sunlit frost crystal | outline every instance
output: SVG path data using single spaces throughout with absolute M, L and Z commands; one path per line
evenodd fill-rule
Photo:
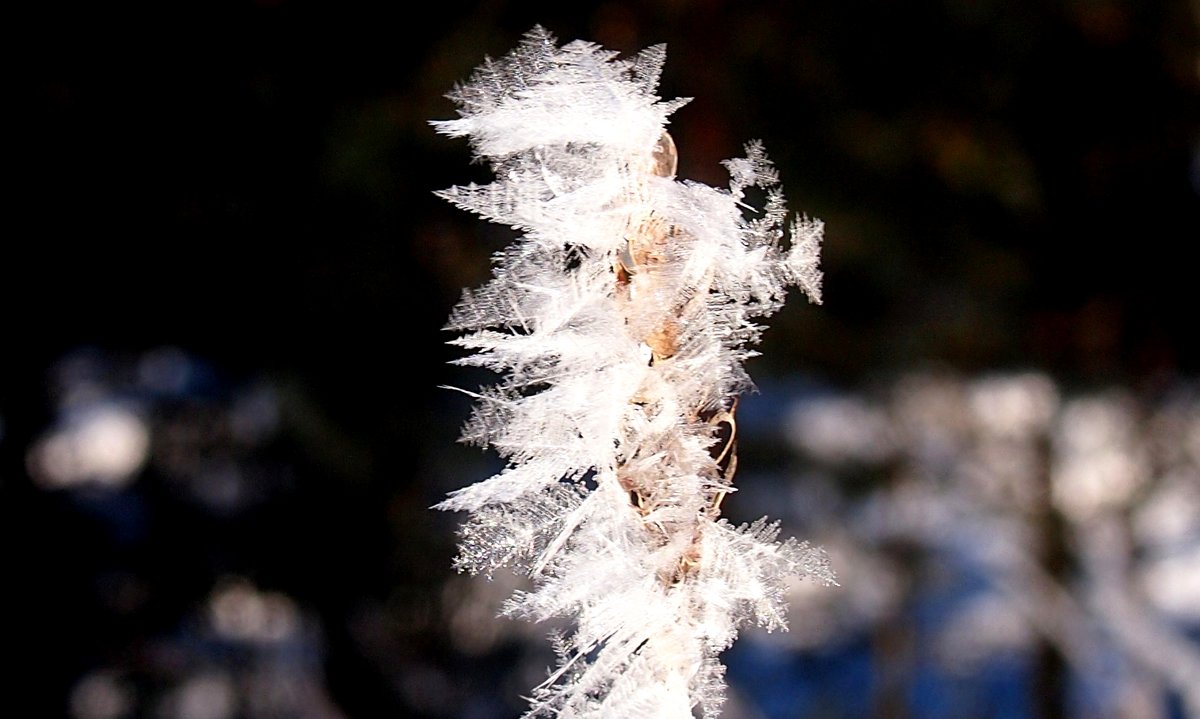
M 452 342 L 473 352 L 458 363 L 489 368 L 502 375 L 498 384 L 480 391 L 463 440 L 494 448 L 509 464 L 497 476 L 452 493 L 438 508 L 472 513 L 461 532 L 460 570 L 488 573 L 501 566 L 514 566 L 534 578 L 533 590 L 513 596 L 503 611 L 532 619 L 573 618 L 574 631 L 556 641 L 561 664 L 533 694 L 529 716 L 592 717 L 691 717 L 693 706 L 715 717 L 724 693 L 719 655 L 748 621 L 773 629 L 785 627 L 782 588 L 790 575 L 833 582 L 824 553 L 796 540 L 776 542 L 777 526 L 763 520 L 737 529 L 718 517 L 736 471 L 736 397 L 752 386 L 742 367 L 762 329 L 754 320 L 778 311 L 791 284 L 819 303 L 821 222 L 802 218 L 785 231 L 787 212 L 776 172 L 758 142 L 747 145 L 747 157 L 725 162 L 732 179 L 727 191 L 675 180 L 675 147 L 664 125 L 685 100 L 662 101 L 655 93 L 666 50 L 657 45 L 627 60 L 588 42 L 559 45 L 544 29 L 534 28 L 511 54 L 485 63 L 450 95 L 459 107 L 459 118 L 432 123 L 443 134 L 468 137 L 477 156 L 488 161 L 497 177 L 493 183 L 450 188 L 438 194 L 460 207 L 523 232 L 513 245 L 496 256 L 492 281 L 464 294 L 447 327 L 464 334 Z M 760 188 L 765 206 L 747 212 L 746 189 Z

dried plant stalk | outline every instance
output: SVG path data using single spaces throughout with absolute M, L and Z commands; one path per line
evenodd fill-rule
M 663 125 L 683 101 L 662 102 L 654 93 L 666 51 L 655 46 L 626 61 L 587 42 L 560 46 L 537 27 L 510 56 L 486 63 L 450 96 L 459 104 L 459 119 L 433 123 L 444 134 L 470 137 L 476 154 L 489 161 L 498 178 L 490 185 L 452 188 L 439 194 L 465 209 L 524 231 L 513 246 L 496 256 L 493 281 L 478 290 L 465 292 L 448 328 L 467 333 L 453 342 L 475 352 L 459 362 L 503 372 L 500 383 L 481 391 L 463 440 L 494 447 L 510 464 L 496 476 L 451 494 L 438 508 L 472 512 L 463 529 L 459 569 L 485 573 L 505 564 L 526 571 L 535 579 L 533 590 L 514 596 L 503 611 L 537 620 L 563 615 L 574 619 L 574 632 L 557 640 L 561 665 L 534 693 L 529 716 L 594 717 L 690 717 L 694 706 L 715 717 L 724 693 L 719 655 L 748 620 L 770 628 L 784 627 L 782 584 L 791 575 L 833 582 L 824 553 L 794 540 L 776 543 L 777 527 L 764 520 L 735 529 L 718 517 L 736 471 L 736 397 L 751 386 L 742 366 L 762 328 L 752 322 L 781 308 L 787 284 L 797 284 L 819 302 L 819 221 L 794 220 L 789 251 L 779 248 L 787 212 L 774 170 L 757 143 L 748 145 L 746 158 L 726 162 L 732 178 L 728 191 L 675 180 L 676 148 Z M 743 215 L 744 191 L 754 185 L 766 191 L 766 204 L 752 220 Z

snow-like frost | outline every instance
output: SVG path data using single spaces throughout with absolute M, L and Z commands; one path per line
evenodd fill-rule
M 823 551 L 795 541 L 776 542 L 778 527 L 763 520 L 735 529 L 718 516 L 736 470 L 736 397 L 753 386 L 742 367 L 763 329 L 754 321 L 781 308 L 788 286 L 797 286 L 819 303 L 821 222 L 803 217 L 790 223 L 776 170 L 757 141 L 746 145 L 747 157 L 725 161 L 731 178 L 728 190 L 675 180 L 675 146 L 663 127 L 685 100 L 663 101 L 655 94 L 666 51 L 658 45 L 628 59 L 579 40 L 560 47 L 547 31 L 536 27 L 510 55 L 484 64 L 450 95 L 459 107 L 459 118 L 431 123 L 444 135 L 468 137 L 477 156 L 489 162 L 497 178 L 490 184 L 450 188 L 437 194 L 462 208 L 525 233 L 494 259 L 493 279 L 480 289 L 465 291 L 447 327 L 463 334 L 452 342 L 472 352 L 457 363 L 485 367 L 502 375 L 497 385 L 470 394 L 478 400 L 462 440 L 494 448 L 509 464 L 498 475 L 452 493 L 438 508 L 472 513 L 460 534 L 459 570 L 486 574 L 506 564 L 531 574 L 534 588 L 511 597 L 503 612 L 532 620 L 571 617 L 575 628 L 555 641 L 561 664 L 532 695 L 529 716 L 588 717 L 691 717 L 696 706 L 708 717 L 717 715 L 725 689 L 719 656 L 746 623 L 785 629 L 783 586 L 791 575 L 834 581 Z M 749 188 L 763 191 L 763 208 L 746 206 Z

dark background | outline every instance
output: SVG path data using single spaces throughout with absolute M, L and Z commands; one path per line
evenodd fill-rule
M 509 661 L 501 653 L 465 659 L 446 643 L 438 589 L 450 574 L 455 519 L 426 511 L 446 491 L 487 476 L 490 458 L 452 444 L 467 404 L 437 385 L 478 381 L 451 368 L 442 325 L 461 288 L 487 279 L 487 257 L 510 237 L 436 200 L 431 191 L 488 177 L 462 142 L 437 137 L 425 122 L 455 112 L 443 95 L 487 55 L 502 55 L 537 22 L 565 41 L 581 37 L 627 53 L 663 41 L 669 48 L 660 94 L 696 98 L 671 120 L 683 177 L 723 185 L 721 161 L 759 137 L 778 166 L 792 209 L 826 221 L 824 307 L 788 303 L 749 369 L 756 378 L 800 371 L 845 388 L 930 364 L 967 372 L 1036 366 L 1070 388 L 1117 383 L 1151 393 L 1199 370 L 1193 250 L 1200 235 L 1200 72 L 1195 3 L 1096 1 L 605 2 L 599 3 L 439 2 L 416 6 L 278 1 L 141 7 L 47 4 L 10 18 L 7 33 L 21 48 L 9 58 L 9 219 L 0 289 L 6 345 L 0 357 L 0 487 L 5 566 L 4 648 L 11 661 L 2 714 L 65 715 L 71 690 L 95 666 L 121 666 L 145 698 L 172 684 L 156 646 L 179 629 L 220 578 L 233 574 L 289 596 L 322 627 L 319 669 L 332 704 L 347 716 L 454 716 L 462 707 L 414 706 L 410 685 L 427 665 L 484 686 Z M 182 498 L 164 466 L 152 459 L 135 485 L 116 494 L 46 490 L 30 478 L 29 449 L 60 418 L 62 387 L 82 361 L 112 396 L 133 397 L 148 415 L 158 458 L 161 426 L 218 426 L 244 387 L 269 386 L 281 420 L 271 439 L 248 449 L 218 431 L 189 445 L 197 458 L 223 452 L 262 480 L 259 500 L 221 513 Z M 168 397 L 138 389 L 137 364 L 161 347 L 178 347 L 190 378 Z M 113 575 L 138 588 L 128 603 L 104 599 Z M 520 683 L 494 691 L 515 702 L 494 716 L 519 713 Z

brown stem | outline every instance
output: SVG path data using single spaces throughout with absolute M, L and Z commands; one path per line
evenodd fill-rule
M 614 261 L 615 293 L 625 310 L 626 323 L 637 338 L 649 348 L 651 366 L 660 365 L 672 359 L 678 353 L 681 331 L 689 315 L 701 308 L 707 293 L 707 287 L 701 287 L 678 306 L 665 308 L 652 300 L 659 293 L 673 296 L 672 288 L 663 286 L 663 272 L 676 257 L 683 230 L 652 212 L 630 225 L 624 246 Z M 736 419 L 737 397 L 728 400 L 717 411 L 695 408 L 688 419 L 693 422 L 708 422 L 717 441 L 712 454 L 717 474 L 725 483 L 731 482 L 737 466 L 736 449 Z M 629 493 L 631 505 L 644 517 L 653 512 L 657 487 L 647 485 L 619 467 L 618 476 L 622 488 Z M 677 152 L 671 136 L 664 131 L 655 147 L 648 172 L 661 177 L 673 177 L 677 164 Z M 666 583 L 675 584 L 690 573 L 700 560 L 700 534 L 698 525 L 692 528 L 692 541 L 681 557 L 673 576 L 663 578 Z M 711 497 L 706 516 L 716 519 L 726 492 L 721 489 Z M 634 401 L 644 408 L 651 404 L 638 397 Z M 625 464 L 637 455 L 636 448 Z M 643 188 L 636 188 L 635 192 L 640 195 Z

